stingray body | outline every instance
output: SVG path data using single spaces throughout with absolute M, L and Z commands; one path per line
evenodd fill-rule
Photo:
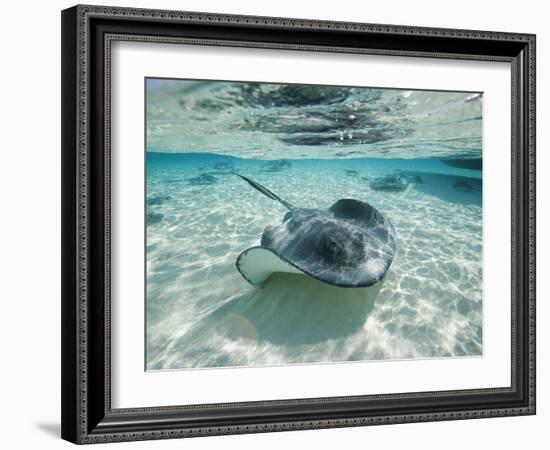
M 382 214 L 369 204 L 355 199 L 340 199 L 328 209 L 295 207 L 258 183 L 240 174 L 236 174 L 260 192 L 283 205 L 288 211 L 280 224 L 267 226 L 262 234 L 260 246 L 250 248 L 241 253 L 237 259 L 236 266 L 243 277 L 252 284 L 259 285 L 275 272 L 303 273 L 323 282 L 340 287 L 369 287 L 383 279 L 393 260 L 395 249 L 395 233 L 393 225 Z
M 375 179 L 370 182 L 370 187 L 375 190 L 381 191 L 392 192 L 402 192 L 407 188 L 407 184 L 399 176 L 393 175 L 388 175 Z
M 189 179 L 188 182 L 189 185 L 197 186 L 201 186 L 210 185 L 216 184 L 217 180 L 213 175 L 205 173 L 202 173 L 201 175 Z

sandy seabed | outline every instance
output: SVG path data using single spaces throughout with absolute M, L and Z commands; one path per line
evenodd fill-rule
M 259 243 L 264 227 L 282 221 L 285 211 L 281 205 L 263 196 L 234 175 L 223 171 L 213 175 L 212 184 L 193 184 L 191 180 L 201 174 L 200 163 L 179 166 L 148 164 L 147 191 L 149 223 L 147 230 L 146 366 L 149 370 L 211 367 L 274 365 L 439 357 L 478 356 L 482 354 L 482 206 L 480 190 L 466 191 L 454 188 L 456 174 L 464 171 L 446 168 L 435 174 L 430 163 L 422 173 L 422 162 L 413 167 L 422 176 L 422 183 L 409 185 L 402 193 L 371 190 L 368 179 L 395 170 L 390 160 L 378 164 L 369 160 L 337 162 L 313 160 L 301 161 L 279 171 L 262 171 L 262 162 L 247 161 L 236 165 L 241 172 L 264 185 L 292 204 L 305 207 L 327 208 L 340 198 L 353 198 L 370 203 L 392 221 L 396 230 L 397 252 L 384 282 L 374 288 L 360 289 L 336 288 L 301 275 L 275 274 L 260 288 L 249 285 L 235 269 L 235 260 L 242 251 Z

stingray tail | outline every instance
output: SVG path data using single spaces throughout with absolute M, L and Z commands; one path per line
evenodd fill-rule
M 250 185 L 257 190 L 271 199 L 279 202 L 289 210 L 293 210 L 294 206 L 282 199 L 272 192 L 263 186 L 256 182 L 236 172 L 231 172 L 244 180 Z

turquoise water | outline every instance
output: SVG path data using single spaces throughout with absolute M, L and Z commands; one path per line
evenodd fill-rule
M 155 82 L 149 86 L 147 101 L 147 238 L 146 361 L 148 370 L 212 367 L 273 365 L 482 355 L 482 225 L 481 98 L 477 94 L 339 88 L 323 92 L 286 90 L 274 86 L 195 82 Z M 397 250 L 383 283 L 364 289 L 337 288 L 298 274 L 276 274 L 260 287 L 248 285 L 234 266 L 240 252 L 259 244 L 264 227 L 280 223 L 286 211 L 283 206 L 257 192 L 230 171 L 236 171 L 262 184 L 292 205 L 325 209 L 341 198 L 352 198 L 372 204 L 395 225 Z M 402 181 L 397 189 L 379 189 L 379 181 L 390 175 Z

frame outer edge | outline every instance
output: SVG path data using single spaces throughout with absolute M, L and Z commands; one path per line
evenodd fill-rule
M 61 12 L 62 31 L 61 88 L 62 94 L 61 159 L 62 185 L 61 202 L 62 206 L 61 229 L 62 250 L 61 285 L 62 306 L 61 329 L 61 437 L 75 443 L 79 441 L 78 430 L 78 358 L 79 345 L 77 341 L 78 318 L 77 301 L 78 296 L 77 277 L 77 172 L 77 113 L 78 109 L 77 62 L 77 23 L 78 11 L 76 6 Z
M 160 9 L 92 5 L 88 4 L 79 4 L 78 8 L 85 14 L 114 16 L 180 22 L 192 22 L 206 24 L 239 24 L 252 27 L 266 27 L 275 26 L 281 28 L 313 30 L 311 29 L 324 30 L 374 32 L 386 34 L 419 35 L 491 40 L 517 42 L 530 42 L 535 34 L 494 31 L 444 28 L 436 27 L 384 24 L 313 19 L 294 18 L 275 16 L 256 16 L 220 13 L 208 13 L 196 11 L 180 11 Z
M 63 41 L 72 40 L 72 43 L 63 42 L 62 57 L 63 93 L 62 159 L 63 171 L 62 194 L 62 222 L 63 226 L 62 299 L 62 377 L 62 437 L 76 443 L 89 443 L 231 434 L 267 432 L 306 429 L 431 421 L 535 414 L 535 172 L 535 35 L 527 34 L 354 23 L 313 20 L 246 16 L 79 5 L 62 12 Z M 89 116 L 88 94 L 89 36 L 88 23 L 92 16 L 123 17 L 182 23 L 188 22 L 205 25 L 228 24 L 279 28 L 371 32 L 436 37 L 493 40 L 524 43 L 528 53 L 528 106 L 526 110 L 528 126 L 526 145 L 528 171 L 528 220 L 529 274 L 527 282 L 529 290 L 528 307 L 528 355 L 525 362 L 528 366 L 529 381 L 527 406 L 465 411 L 455 411 L 342 419 L 270 423 L 241 426 L 201 427 L 102 434 L 88 429 L 87 371 L 89 343 L 87 338 L 88 290 L 88 190 Z
M 528 48 L 529 68 L 528 72 L 529 76 L 528 84 L 529 88 L 528 103 L 528 168 L 528 174 L 529 222 L 528 241 L 529 252 L 528 256 L 529 262 L 528 299 L 528 305 L 529 309 L 528 316 L 529 334 L 528 339 L 529 355 L 528 406 L 530 414 L 536 414 L 536 35 L 531 35 L 529 38 Z

